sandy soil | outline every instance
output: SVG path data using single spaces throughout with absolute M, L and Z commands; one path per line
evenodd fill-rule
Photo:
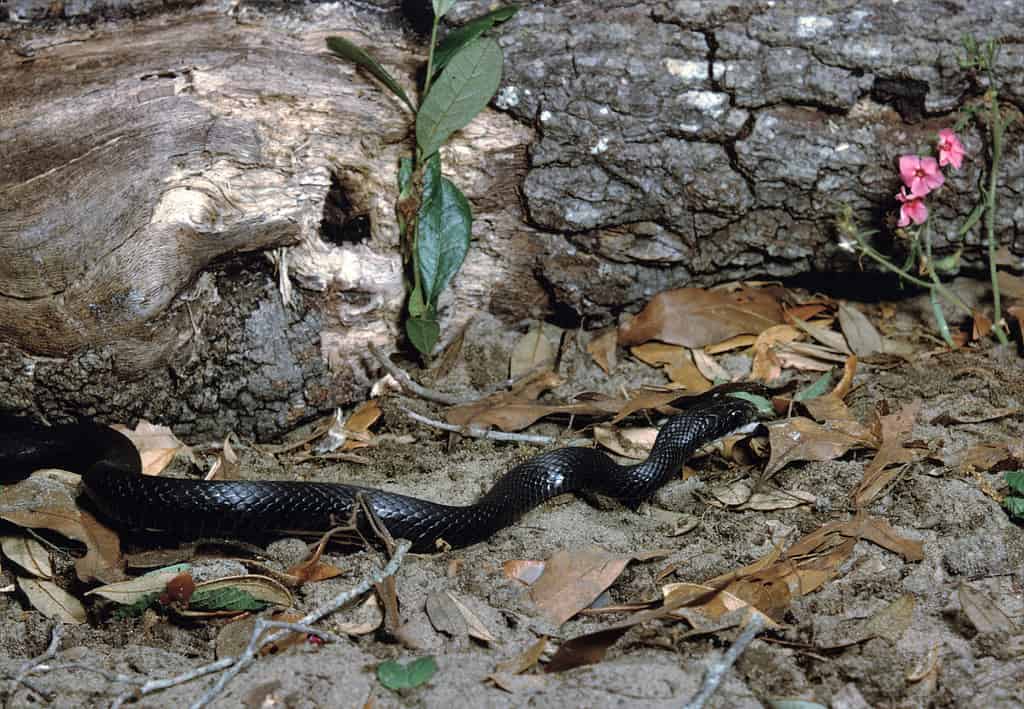
M 706 505 L 691 482 L 671 482 L 654 500 L 652 508 L 696 515 L 701 524 L 684 536 L 669 536 L 664 514 L 597 509 L 578 499 L 559 499 L 536 510 L 517 525 L 470 549 L 431 556 L 408 556 L 396 577 L 406 644 L 379 632 L 337 644 L 297 646 L 258 661 L 234 681 L 215 706 L 280 707 L 343 707 L 682 706 L 698 689 L 707 664 L 725 652 L 738 630 L 681 640 L 682 623 L 655 622 L 628 632 L 598 664 L 554 674 L 528 674 L 511 693 L 486 680 L 498 663 L 515 657 L 544 634 L 556 642 L 608 625 L 623 616 L 578 617 L 557 628 L 537 611 L 523 585 L 504 576 L 501 563 L 513 559 L 546 559 L 559 550 L 597 545 L 623 554 L 667 547 L 669 557 L 630 565 L 608 592 L 612 604 L 652 598 L 665 581 L 702 581 L 756 560 L 787 534 L 790 541 L 850 512 L 848 498 L 872 454 L 859 451 L 827 463 L 791 463 L 773 479 L 779 487 L 814 493 L 818 502 L 788 510 L 739 512 Z M 963 584 L 983 594 L 1013 620 L 1022 617 L 1024 535 L 983 488 L 1002 489 L 1001 473 L 968 474 L 930 459 L 914 464 L 869 510 L 889 521 L 900 535 L 924 542 L 925 560 L 914 564 L 863 540 L 835 579 L 790 605 L 781 628 L 753 641 L 709 704 L 718 707 L 755 707 L 775 697 L 799 697 L 833 707 L 1024 706 L 1024 667 L 1019 629 L 979 632 L 964 614 L 958 594 Z M 1024 407 L 1024 370 L 1017 352 L 1000 348 L 928 354 L 923 346 L 909 361 L 861 366 L 848 402 L 862 421 L 882 399 L 895 409 L 919 397 L 924 402 L 910 438 L 927 442 L 946 459 L 976 443 L 1021 438 L 1021 413 L 981 424 L 931 424 L 939 414 L 973 415 L 1003 407 Z M 386 404 L 380 432 L 415 434 L 415 444 L 384 443 L 364 452 L 373 464 L 304 464 L 289 471 L 300 478 L 356 481 L 438 500 L 471 502 L 504 470 L 537 452 L 537 447 L 448 437 L 411 425 L 393 404 Z M 55 663 L 75 662 L 137 677 L 165 677 L 214 660 L 227 639 L 224 623 L 149 622 L 96 616 L 89 625 L 69 627 Z M 0 595 L 0 696 L 11 706 L 91 707 L 108 705 L 126 687 L 80 668 L 57 668 L 30 678 L 35 687 L 53 694 L 51 703 L 9 681 L 24 661 L 45 651 L 52 624 L 13 593 Z M 440 389 L 488 388 L 505 374 L 509 341 L 467 339 L 462 365 L 433 386 Z M 578 348 L 562 359 L 563 393 L 584 390 L 616 391 L 622 383 L 663 383 L 661 373 L 628 359 L 610 380 Z M 427 598 L 438 591 L 453 591 L 497 639 L 492 645 L 435 632 L 423 608 Z M 440 670 L 426 685 L 396 694 L 378 684 L 374 670 L 383 659 L 404 659 L 434 654 Z M 364 553 L 330 558 L 346 570 L 341 577 L 301 587 L 296 596 L 307 609 L 353 585 L 380 562 L 377 554 Z M 915 603 L 911 621 L 901 634 L 835 648 L 853 637 L 855 628 L 907 593 Z M 205 691 L 213 680 L 203 679 L 144 698 L 139 706 L 182 706 Z M 706 486 L 743 477 L 755 472 L 712 457 L 695 463 Z M 242 450 L 248 476 L 278 477 L 289 472 L 252 450 Z M 304 547 L 293 540 L 272 544 L 268 553 L 282 568 L 294 562 Z M 352 617 L 344 610 L 323 623 L 329 629 Z M 660 583 L 655 575 L 673 564 L 678 570 Z M 557 433 L 562 424 L 544 424 L 533 430 Z M 58 564 L 70 580 L 70 562 Z M 4 584 L 14 579 L 7 564 Z

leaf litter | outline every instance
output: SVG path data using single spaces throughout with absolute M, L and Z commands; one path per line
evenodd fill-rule
M 686 581 L 656 581 L 644 588 L 644 564 L 624 574 L 636 552 L 596 548 L 582 551 L 567 541 L 544 562 L 514 561 L 497 544 L 498 559 L 482 561 L 491 546 L 461 553 L 473 563 L 505 570 L 509 578 L 524 579 L 523 590 L 547 620 L 566 625 L 557 637 L 527 642 L 480 678 L 519 697 L 558 686 L 531 674 L 543 669 L 548 675 L 583 664 L 605 661 L 616 642 L 629 633 L 681 642 L 701 634 L 728 636 L 758 613 L 775 634 L 786 634 L 784 622 L 805 595 L 829 593 L 829 585 L 856 571 L 866 541 L 909 564 L 928 564 L 923 544 L 879 515 L 878 500 L 896 485 L 928 485 L 923 477 L 908 481 L 925 448 L 911 438 L 928 404 L 901 394 L 896 412 L 864 413 L 864 397 L 851 406 L 851 394 L 871 384 L 874 369 L 858 370 L 860 356 L 872 357 L 871 319 L 847 312 L 848 304 L 793 304 L 792 296 L 770 291 L 779 310 L 778 320 L 735 316 L 750 332 L 734 333 L 713 344 L 668 344 L 638 343 L 626 350 L 669 385 L 684 385 L 684 390 L 639 390 L 626 396 L 580 393 L 556 404 L 544 399 L 546 389 L 565 386 L 555 370 L 539 373 L 540 385 L 519 393 L 519 402 L 503 392 L 448 412 L 478 425 L 506 425 L 517 431 L 549 415 L 610 421 L 593 434 L 607 443 L 641 435 L 638 446 L 621 446 L 618 452 L 641 456 L 654 428 L 618 428 L 616 424 L 639 411 L 665 413 L 676 398 L 704 385 L 686 385 L 694 369 L 703 378 L 711 368 L 736 380 L 744 376 L 722 366 L 717 356 L 744 357 L 752 364 L 752 379 L 784 385 L 797 382 L 803 396 L 776 393 L 774 407 L 788 417 L 768 424 L 765 451 L 753 446 L 745 452 L 748 477 L 706 488 L 698 499 L 724 505 L 720 515 L 744 515 L 755 520 L 768 511 L 795 520 L 819 517 L 818 527 L 788 545 L 781 542 L 752 561 L 731 571 L 701 576 L 688 569 L 686 545 L 704 543 L 691 532 L 667 574 L 688 576 Z M 920 610 L 919 593 L 897 595 L 831 647 L 817 647 L 833 653 L 875 637 L 897 643 Z M 463 634 L 504 652 L 485 617 L 472 612 L 463 591 L 436 586 L 432 599 L 402 611 L 405 618 L 442 614 Z M 863 471 L 847 488 L 851 509 L 833 508 L 833 520 L 823 520 L 815 512 L 820 491 L 799 485 L 809 467 L 840 460 Z M 940 453 L 951 463 L 980 476 L 1020 460 L 1019 439 L 978 442 Z M 1012 619 L 984 597 L 961 585 L 960 604 L 976 628 L 1012 627 Z M 945 418 L 928 411 L 930 427 L 1009 423 L 1021 408 L 1011 402 L 991 413 Z M 604 332 L 601 348 L 590 348 L 586 356 L 614 371 L 623 328 Z M 338 566 L 309 560 L 288 570 L 303 583 L 344 573 Z M 364 596 L 358 608 L 372 610 L 369 621 L 349 625 L 353 633 L 372 633 L 381 623 L 377 595 Z M 920 666 L 904 672 L 917 683 L 934 673 L 937 661 L 930 647 L 918 656 Z M 56 611 L 36 586 L 30 601 L 48 607 L 47 613 L 75 618 L 77 610 Z M 659 334 L 671 336 L 670 309 L 663 304 Z M 759 303 L 764 297 L 739 288 L 725 293 Z M 808 374 L 833 371 L 843 366 L 839 384 Z M 219 582 L 223 588 L 266 583 L 235 579 Z M 766 487 L 771 476 L 784 478 L 785 485 Z M 729 555 L 741 558 L 753 549 L 737 547 Z M 356 436 L 349 441 L 376 445 L 375 439 Z M 451 580 L 473 572 L 458 565 Z M 630 617 L 609 623 L 601 619 L 619 613 Z M 697 332 L 709 309 L 698 308 Z M 679 364 L 691 374 L 672 376 Z M 400 599 L 405 592 L 401 578 L 396 587 Z M 44 513 L 23 526 L 37 526 Z M 899 527 L 908 527 L 908 518 L 902 514 Z M 288 596 L 278 595 L 277 604 L 284 605 Z M 232 591 L 241 608 L 246 600 Z M 587 610 L 596 600 L 604 608 Z M 9 502 L 6 489 L 0 504 Z

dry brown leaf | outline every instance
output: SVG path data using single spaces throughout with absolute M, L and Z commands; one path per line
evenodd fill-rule
M 173 459 L 176 455 L 181 454 L 192 460 L 192 451 L 174 435 L 169 427 L 152 424 L 145 420 L 140 420 L 134 431 L 123 425 L 113 425 L 112 427 L 126 436 L 134 443 L 139 452 L 142 463 L 142 475 L 158 475 Z
M 495 667 L 495 671 L 503 673 L 520 674 L 531 669 L 539 662 L 547 647 L 548 640 L 546 636 L 542 636 L 521 653 L 509 660 L 499 663 Z
M 784 354 L 800 355 L 812 359 L 819 360 L 825 363 L 841 363 L 845 362 L 850 353 L 814 343 L 798 341 L 794 341 L 780 346 L 780 357 Z
M 49 551 L 38 541 L 29 537 L 6 535 L 0 538 L 0 548 L 5 556 L 26 572 L 38 578 L 47 579 L 53 579 L 53 569 L 50 559 Z
M 851 390 L 858 363 L 856 355 L 850 355 L 846 361 L 842 378 L 832 391 L 824 395 L 805 400 L 801 402 L 816 421 L 853 420 L 853 415 L 849 410 L 844 401 L 845 397 Z
M 609 628 L 589 633 L 573 638 L 562 643 L 545 667 L 545 673 L 555 673 L 581 666 L 598 663 L 603 659 L 610 647 L 626 633 L 635 623 L 618 623 Z
M 560 551 L 546 561 L 543 575 L 530 587 L 530 594 L 533 601 L 553 623 L 560 625 L 589 605 L 616 580 L 631 560 L 651 557 L 647 554 L 641 555 L 618 555 L 597 547 L 590 547 L 576 552 Z
M 508 560 L 503 563 L 503 572 L 507 578 L 518 581 L 528 586 L 533 584 L 543 573 L 545 566 L 545 562 L 541 560 Z
M 116 533 L 98 522 L 92 515 L 79 509 L 69 486 L 62 481 L 61 471 L 39 470 L 27 479 L 6 487 L 0 499 L 0 518 L 22 527 L 50 529 L 86 545 L 86 555 L 75 560 L 76 574 L 81 581 L 113 582 L 123 578 L 119 539 Z
M 1014 275 L 1005 271 L 997 271 L 997 282 L 1001 296 L 1011 300 L 1024 300 L 1024 277 Z
M 825 327 L 822 323 L 810 321 L 805 321 L 798 319 L 794 319 L 794 325 L 807 334 L 821 345 L 837 353 L 844 355 L 852 354 L 843 335 Z
M 717 344 L 709 345 L 704 348 L 704 352 L 709 355 L 715 355 L 737 349 L 746 348 L 752 346 L 762 335 L 738 335 Z M 784 326 L 773 326 L 776 327 L 786 327 Z
M 1024 408 L 1018 407 L 1007 407 L 1003 408 L 993 408 L 982 414 L 972 416 L 958 415 L 951 414 L 947 412 L 934 417 L 929 423 L 933 425 L 955 425 L 974 424 L 997 420 L 1003 418 L 1017 416 L 1024 413 Z
M 469 636 L 481 642 L 492 645 L 496 644 L 497 640 L 484 625 L 480 620 L 461 600 L 450 592 L 445 592 L 464 621 L 466 630 Z
M 593 428 L 594 439 L 600 445 L 623 457 L 640 460 L 645 459 L 652 448 L 658 432 L 658 428 L 650 427 L 620 429 L 612 426 L 600 425 Z
M 754 355 L 749 380 L 769 384 L 778 379 L 782 373 L 782 363 L 769 344 L 759 343 L 754 346 Z
M 444 591 L 438 591 L 428 595 L 426 599 L 424 609 L 432 626 L 436 631 L 451 637 L 458 637 L 466 634 L 467 630 L 466 620 L 462 615 L 448 592 Z
M 718 381 L 731 380 L 732 376 L 712 357 L 703 350 L 698 349 L 692 351 L 695 366 L 705 378 L 710 381 Z
M 905 465 L 915 459 L 917 455 L 914 451 L 904 448 L 904 444 L 908 438 L 921 405 L 921 400 L 915 400 L 897 413 L 879 417 L 879 427 L 881 438 L 881 444 L 875 457 L 865 469 L 862 480 L 851 496 L 855 507 L 863 507 L 867 505 L 899 475 Z
M 787 323 L 794 323 L 797 319 L 807 321 L 816 316 L 824 312 L 828 311 L 831 306 L 829 303 L 824 303 L 819 302 L 815 303 L 807 303 L 785 308 L 785 319 Z
M 966 583 L 961 583 L 958 589 L 958 599 L 962 609 L 967 618 L 979 633 L 992 633 L 1005 631 L 1012 635 L 1016 635 L 1020 632 L 1013 620 L 1003 612 L 993 600 L 983 593 L 975 589 Z
M 602 370 L 607 374 L 611 374 L 617 366 L 617 353 L 618 333 L 616 328 L 610 328 L 592 337 L 586 347 L 587 351 Z
M 864 622 L 860 633 L 866 637 L 879 637 L 888 640 L 892 643 L 896 643 L 910 626 L 916 605 L 916 598 L 911 594 L 903 594 L 880 611 Z
M 769 328 L 759 334 L 756 338 L 754 344 L 755 349 L 758 345 L 771 346 L 786 344 L 802 339 L 804 335 L 800 330 L 789 324 L 780 324 Z
M 827 461 L 836 459 L 855 447 L 875 447 L 877 443 L 869 430 L 855 421 L 837 421 L 819 425 L 810 419 L 802 417 L 796 417 L 767 424 L 771 449 L 771 457 L 763 475 L 769 477 L 789 463 L 795 461 Z
M 1024 466 L 1024 445 L 1019 441 L 1003 441 L 978 444 L 953 455 L 947 464 L 956 466 L 963 472 L 975 471 L 990 472 L 1013 470 Z
M 546 365 L 555 362 L 556 348 L 545 332 L 546 328 L 542 323 L 534 327 L 517 341 L 510 356 L 509 373 L 510 378 L 516 379 L 535 369 L 541 368 L 550 369 Z
M 376 594 L 370 594 L 358 607 L 355 611 L 355 618 L 343 621 L 336 621 L 333 628 L 340 633 L 353 636 L 367 635 L 377 630 L 383 623 L 384 615 Z
M 705 378 L 693 362 L 693 358 L 687 349 L 679 346 L 656 342 L 650 342 L 630 348 L 630 352 L 640 360 L 653 366 L 664 365 L 664 370 L 672 382 L 680 384 L 690 392 L 698 394 L 708 390 L 712 385 L 710 381 Z
M 972 341 L 977 341 L 986 337 L 991 333 L 993 324 L 990 318 L 979 311 L 972 311 L 972 332 L 971 337 Z
M 868 357 L 883 351 L 882 338 L 870 321 L 860 310 L 849 304 L 841 303 L 838 311 L 840 327 L 852 352 L 860 358 Z
M 379 403 L 377 399 L 369 399 L 361 404 L 353 411 L 345 422 L 344 426 L 348 431 L 361 433 L 369 431 L 371 426 L 379 419 L 382 413 Z
M 766 492 L 753 492 L 750 484 L 744 481 L 737 481 L 729 485 L 719 486 L 711 489 L 711 493 L 716 499 L 707 501 L 713 506 L 726 507 L 739 511 L 747 510 L 762 511 L 771 511 L 783 509 L 789 509 L 806 504 L 813 504 L 817 498 L 812 494 L 796 490 L 781 490 Z
M 618 399 L 562 404 L 539 404 L 533 401 L 503 399 L 505 400 L 483 400 L 460 405 L 448 409 L 445 414 L 446 420 L 451 424 L 485 428 L 494 426 L 503 431 L 519 431 L 528 427 L 540 419 L 550 415 L 567 414 L 586 416 L 608 415 L 618 410 Z
M 782 311 L 778 298 L 778 289 L 763 289 L 745 288 L 732 292 L 721 290 L 710 291 L 698 288 L 681 288 L 662 292 L 655 296 L 637 316 L 620 326 L 619 341 L 628 346 L 655 340 L 681 345 L 692 349 L 719 343 L 740 334 L 757 334 L 771 326 L 782 322 Z
M 828 362 L 794 352 L 785 348 L 780 348 L 775 354 L 782 367 L 786 369 L 795 369 L 799 371 L 822 372 L 826 372 L 833 369 L 833 365 Z
M 695 595 L 702 595 L 711 596 L 710 600 L 704 603 L 686 606 L 673 612 L 673 615 L 679 615 L 689 618 L 689 613 L 684 613 L 680 611 L 696 611 L 713 620 L 717 620 L 730 613 L 740 610 L 747 609 L 761 616 L 766 628 L 778 628 L 779 624 L 753 607 L 746 601 L 727 591 L 723 591 L 707 585 L 687 583 L 671 583 L 661 587 L 662 595 L 665 602 L 670 606 L 675 597 L 682 594 L 691 597 Z
M 48 618 L 61 622 L 72 624 L 84 624 L 88 618 L 84 607 L 79 600 L 72 596 L 51 581 L 35 579 L 17 578 L 18 586 L 34 608 Z
M 224 438 L 222 450 L 206 475 L 204 479 L 209 480 L 215 479 L 224 480 L 236 480 L 240 479 L 240 462 L 238 457 L 230 443 L 230 436 Z

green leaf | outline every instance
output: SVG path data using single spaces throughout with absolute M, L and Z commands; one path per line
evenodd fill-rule
M 980 219 L 984 213 L 985 206 L 985 202 L 979 202 L 972 211 L 958 232 L 958 236 L 962 237 L 974 227 Z
M 119 619 L 141 617 L 148 608 L 157 606 L 159 598 L 161 594 L 157 592 L 153 592 L 142 596 L 130 604 L 119 606 L 112 614 L 114 618 Z
M 461 266 L 469 249 L 472 220 L 471 210 L 467 199 L 454 183 L 440 175 L 440 159 L 435 155 L 428 163 L 424 175 L 424 185 L 423 200 L 417 215 L 416 236 L 416 254 L 425 305 L 429 308 L 436 306 L 440 294 Z
M 372 57 L 361 48 L 341 36 L 330 36 L 326 41 L 328 47 L 331 51 L 365 69 L 386 86 L 415 113 L 416 109 L 402 88 L 388 72 Z
M 468 44 L 452 58 L 423 101 L 416 118 L 416 139 L 423 156 L 428 157 L 435 153 L 451 134 L 467 125 L 487 104 L 494 95 L 500 82 L 502 70 L 502 52 L 497 43 L 490 38 L 478 38 Z
M 462 47 L 479 37 L 495 25 L 506 21 L 515 15 L 519 8 L 514 5 L 509 5 L 497 9 L 471 21 L 447 34 L 444 39 L 437 47 L 434 54 L 434 67 L 435 75 L 441 71 Z
M 1007 497 L 1004 501 L 1004 505 L 1011 515 L 1018 518 L 1024 519 L 1024 497 Z
M 413 661 L 407 664 L 402 664 L 393 660 L 381 663 L 377 669 L 377 676 L 382 685 L 393 690 L 414 688 L 428 681 L 437 672 L 438 667 L 433 656 L 426 656 Z
M 231 611 L 257 611 L 266 608 L 268 604 L 257 599 L 249 593 L 240 589 L 232 587 L 226 587 L 203 591 L 196 591 L 189 600 L 189 610 L 206 611 L 220 610 Z
M 770 401 L 764 397 L 748 392 L 739 391 L 737 392 L 731 392 L 729 396 L 747 401 L 753 404 L 761 415 L 769 415 L 774 413 L 774 409 Z
M 417 286 L 410 295 L 408 306 L 409 313 L 411 317 L 418 318 L 427 312 L 427 307 L 424 302 L 421 288 Z
M 397 178 L 400 195 L 400 199 L 405 196 L 410 186 L 413 172 L 413 160 L 409 157 L 401 157 L 399 163 L 399 168 Z
M 962 252 L 962 248 L 958 248 L 956 252 L 940 259 L 933 261 L 933 267 L 936 272 L 949 274 L 958 271 L 960 264 L 960 259 Z
M 439 20 L 441 18 L 447 13 L 454 4 L 456 0 L 432 0 L 432 4 L 435 18 Z
M 1013 491 L 1024 494 L 1024 470 L 1018 470 L 1016 471 L 1007 471 L 1004 475 L 1004 479 Z
M 800 401 L 824 395 L 827 392 L 832 380 L 832 371 L 830 370 L 824 374 L 811 385 L 805 389 L 797 393 L 793 397 L 794 401 Z
M 416 349 L 424 355 L 429 355 L 433 350 L 439 339 L 440 333 L 440 328 L 437 320 L 420 317 L 411 317 L 405 323 L 407 336 Z

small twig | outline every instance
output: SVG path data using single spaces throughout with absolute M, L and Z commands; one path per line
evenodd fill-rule
M 467 403 L 468 400 L 426 388 L 412 380 L 408 374 L 394 363 L 371 342 L 368 346 L 370 351 L 381 365 L 400 385 L 403 389 L 423 399 L 444 405 L 449 406 Z
M 744 630 L 719 661 L 711 665 L 707 671 L 700 690 L 689 703 L 685 705 L 684 709 L 702 709 L 717 689 L 727 672 L 735 663 L 739 657 L 763 628 L 764 623 L 763 616 L 759 613 L 754 613 Z
M 558 439 L 554 437 L 536 434 L 511 433 L 482 429 L 470 426 L 451 424 L 426 417 L 404 407 L 401 407 L 408 417 L 422 424 L 441 430 L 458 433 L 469 437 L 494 440 L 522 442 L 540 445 L 549 445 L 555 443 Z
M 51 632 L 51 640 L 46 650 L 43 654 L 24 663 L 14 679 L 15 683 L 20 683 L 38 666 L 55 657 L 59 650 L 60 644 L 64 634 L 64 627 L 62 623 L 58 622 L 54 626 Z
M 289 634 L 290 630 L 281 630 L 262 640 L 261 635 L 271 621 L 258 618 L 245 651 L 238 658 L 226 658 L 218 663 L 221 669 L 225 669 L 216 684 L 191 705 L 192 709 L 201 709 L 210 704 L 239 673 L 250 665 L 256 659 L 259 648 L 265 644 L 277 642 Z M 396 572 L 410 546 L 408 540 L 402 540 L 397 543 L 394 556 L 384 567 L 363 580 L 353 588 L 338 595 L 297 621 L 297 625 L 309 626 L 367 592 L 375 585 Z
M 175 686 L 184 684 L 200 677 L 223 670 L 231 666 L 236 658 L 225 658 L 211 663 L 170 678 L 148 681 L 138 689 L 130 691 L 119 696 L 112 702 L 111 709 L 119 709 L 127 702 L 133 701 L 144 696 Z
M 32 671 L 38 673 L 62 670 L 80 670 L 99 675 L 108 681 L 114 683 L 144 685 L 146 681 L 141 678 L 109 671 L 99 667 L 82 662 L 67 662 L 51 665 L 43 664 L 36 666 Z

